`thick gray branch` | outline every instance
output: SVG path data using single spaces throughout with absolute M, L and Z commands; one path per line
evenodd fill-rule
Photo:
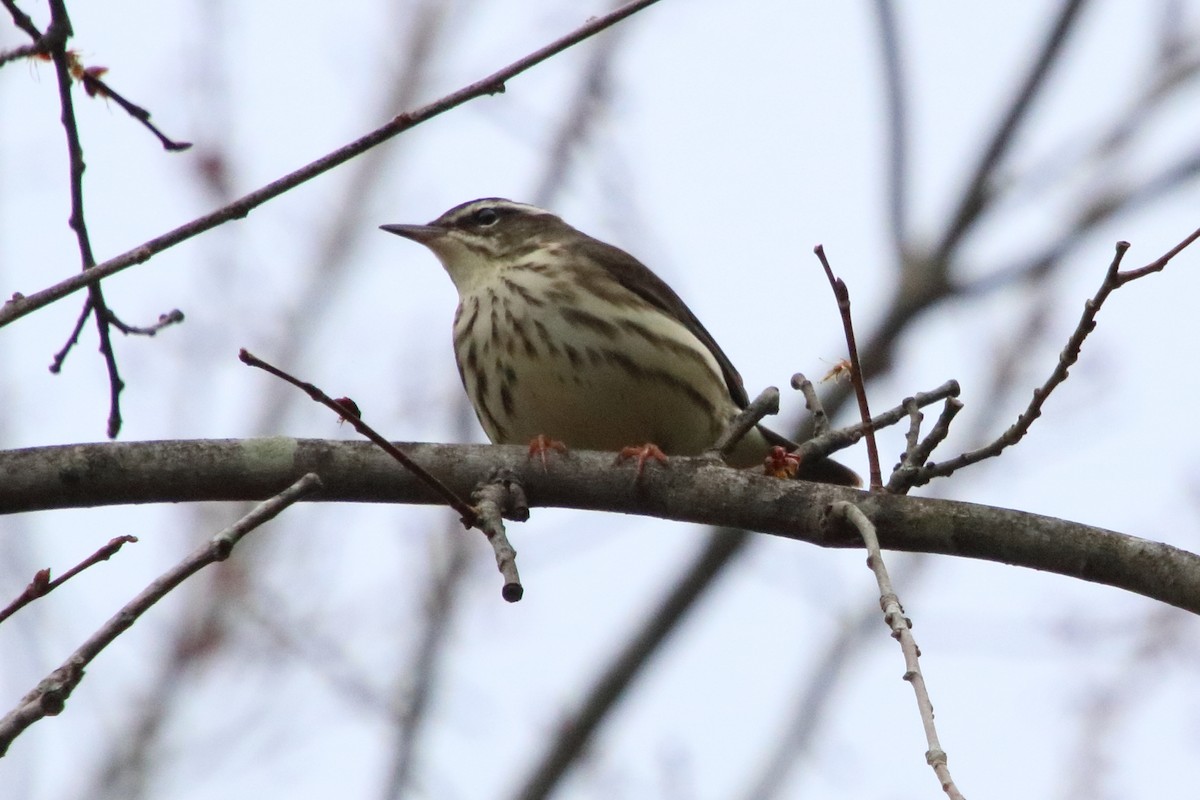
M 612 466 L 612 454 L 571 452 L 545 470 L 520 447 L 412 444 L 402 446 L 416 460 L 463 496 L 499 467 L 509 468 L 526 490 L 531 507 L 548 506 L 619 512 L 738 528 L 784 536 L 828 547 L 860 547 L 858 537 L 825 521 L 825 509 L 835 500 L 852 500 L 877 524 L 883 548 L 969 557 L 1034 568 L 1122 588 L 1200 614 L 1200 556 L 1163 544 L 1067 521 L 1022 512 L 952 501 L 867 494 L 849 489 L 770 478 L 717 465 L 708 460 L 673 458 L 668 468 L 650 467 L 636 484 L 631 469 Z M 309 471 L 319 474 L 325 488 L 308 499 L 347 502 L 435 503 L 431 491 L 369 443 L 277 438 L 240 440 L 199 440 L 85 444 L 0 452 L 0 513 L 119 504 L 262 499 L 277 493 Z

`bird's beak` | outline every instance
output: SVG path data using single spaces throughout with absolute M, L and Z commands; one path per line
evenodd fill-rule
M 380 225 L 380 229 L 426 245 L 442 237 L 445 233 L 444 229 L 429 225 L 395 224 Z

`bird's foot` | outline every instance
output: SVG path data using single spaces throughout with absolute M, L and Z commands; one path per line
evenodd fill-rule
M 635 480 L 640 480 L 643 474 L 646 462 L 650 460 L 656 461 L 664 465 L 668 465 L 668 459 L 665 453 L 656 445 L 652 443 L 647 443 L 642 445 L 625 447 L 618 454 L 614 464 L 620 464 L 627 460 L 636 458 L 637 462 L 636 476 Z
M 561 441 L 552 439 L 544 434 L 539 434 L 531 440 L 528 450 L 528 458 L 532 459 L 536 457 L 540 459 L 544 471 L 548 470 L 547 452 L 551 450 L 564 455 L 568 452 L 568 447 Z

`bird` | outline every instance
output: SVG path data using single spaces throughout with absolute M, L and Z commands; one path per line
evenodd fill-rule
M 380 229 L 424 245 L 438 258 L 460 295 L 453 323 L 453 347 L 462 383 L 487 437 L 496 444 L 561 443 L 573 449 L 620 451 L 632 445 L 655 445 L 665 455 L 694 456 L 709 450 L 731 421 L 749 402 L 741 377 L 717 342 L 673 289 L 633 255 L 575 229 L 553 213 L 528 204 L 491 196 L 459 204 L 427 224 L 385 224 Z M 730 466 L 744 468 L 762 464 L 776 446 L 795 451 L 798 444 L 758 424 L 725 457 Z M 856 472 L 829 458 L 801 461 L 795 478 L 856 487 L 862 483 Z

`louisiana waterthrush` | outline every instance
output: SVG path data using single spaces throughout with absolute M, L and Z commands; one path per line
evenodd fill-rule
M 740 375 L 703 325 L 665 282 L 628 253 L 584 234 L 545 210 L 496 197 L 462 203 L 426 225 L 383 225 L 381 229 L 420 242 L 437 256 L 455 284 L 460 300 L 453 324 L 453 344 L 462 382 L 488 438 L 495 443 L 525 443 L 547 436 L 574 448 L 617 451 L 629 445 L 653 443 L 670 455 L 697 455 L 710 448 L 748 399 Z M 760 425 L 741 440 L 726 460 L 735 467 L 761 464 L 774 445 L 794 449 L 796 444 Z M 800 464 L 797 477 L 829 483 L 859 485 L 855 472 L 829 459 Z

